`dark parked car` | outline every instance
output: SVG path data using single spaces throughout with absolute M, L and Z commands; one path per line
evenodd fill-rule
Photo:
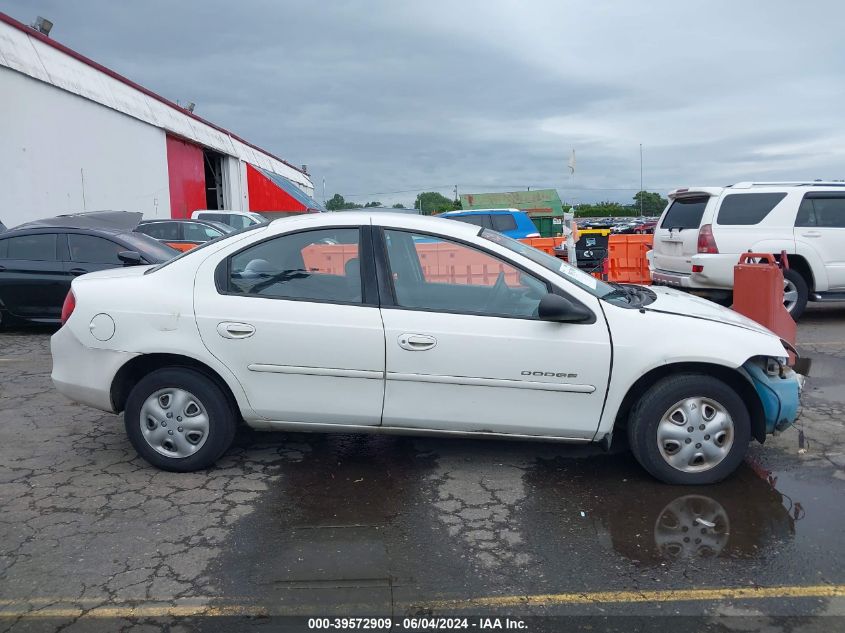
M 146 220 L 139 223 L 135 229 L 136 232 L 148 235 L 180 251 L 187 251 L 199 245 L 235 231 L 234 227 L 219 222 L 195 219 L 162 219 L 160 220 Z
M 141 213 L 113 212 L 103 212 L 56 217 L 25 224 L 0 233 L 0 326 L 14 322 L 59 323 L 63 303 L 74 277 L 90 272 L 129 265 L 162 263 L 175 256 L 178 252 L 145 235 L 131 232 L 141 217 Z

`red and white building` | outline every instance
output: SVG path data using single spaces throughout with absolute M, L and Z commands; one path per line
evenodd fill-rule
M 321 205 L 312 199 L 313 183 L 305 171 L 72 50 L 0 12 L 0 220 L 10 227 L 26 221 L 66 213 L 104 209 L 142 211 L 145 217 L 187 217 L 195 209 L 223 209 L 274 212 L 321 210 Z

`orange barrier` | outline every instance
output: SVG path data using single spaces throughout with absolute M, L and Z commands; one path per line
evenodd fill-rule
M 653 234 L 611 234 L 608 239 L 608 254 L 607 281 L 641 284 L 650 284 L 651 282 L 646 254 L 652 247 L 653 241 Z
M 324 274 L 345 275 L 345 266 L 349 259 L 358 258 L 358 244 L 312 244 L 302 249 L 301 253 L 306 270 L 318 271 Z
M 429 282 L 458 284 L 489 285 L 495 284 L 500 273 L 505 273 L 505 281 L 510 287 L 520 286 L 519 271 L 482 252 L 449 243 L 432 242 L 415 244 L 425 280 Z M 303 261 L 306 269 L 327 274 L 344 275 L 346 263 L 351 259 L 358 257 L 358 246 L 354 244 L 316 244 L 308 246 L 302 250 Z
M 536 237 L 534 238 L 521 238 L 519 241 L 553 256 L 555 255 L 555 247 L 561 246 L 565 239 L 561 237 Z

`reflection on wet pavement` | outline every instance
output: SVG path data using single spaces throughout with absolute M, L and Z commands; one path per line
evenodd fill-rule
M 718 485 L 692 488 L 663 485 L 646 476 L 627 452 L 608 454 L 551 444 L 332 435 L 319 436 L 254 434 L 241 441 L 245 446 L 254 441 L 307 444 L 300 461 L 281 463 L 278 478 L 253 514 L 243 518 L 210 570 L 222 586 L 222 595 L 237 594 L 294 608 L 309 604 L 330 605 L 338 600 L 379 611 L 425 599 L 453 596 L 537 593 L 620 589 L 832 582 L 841 582 L 841 568 L 826 554 L 835 548 L 828 535 L 818 532 L 795 541 L 806 511 L 746 464 L 732 478 Z M 811 505 L 807 512 L 826 512 L 825 525 L 843 512 Z

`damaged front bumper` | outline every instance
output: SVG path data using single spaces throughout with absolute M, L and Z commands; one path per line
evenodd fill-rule
M 797 419 L 800 407 L 800 393 L 803 386 L 803 378 L 788 367 L 784 366 L 778 374 L 772 375 L 758 359 L 751 359 L 741 367 L 754 387 L 762 403 L 767 434 L 785 430 Z

